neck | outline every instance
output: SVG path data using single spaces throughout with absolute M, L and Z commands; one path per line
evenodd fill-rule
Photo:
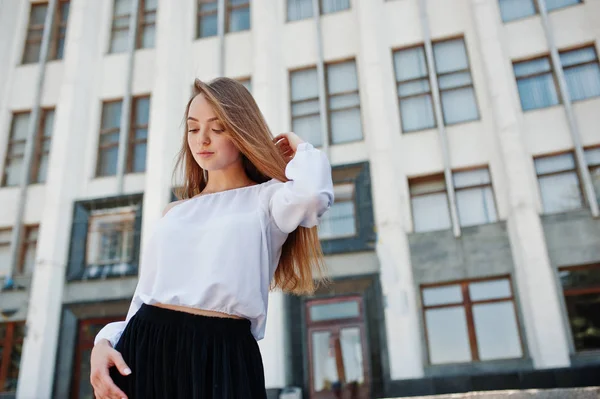
M 206 186 L 202 192 L 204 194 L 219 192 L 243 187 L 255 184 L 246 174 L 240 163 L 223 169 L 211 171 L 208 172 L 208 181 Z

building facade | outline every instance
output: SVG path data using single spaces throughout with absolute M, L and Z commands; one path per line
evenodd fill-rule
M 137 282 L 141 249 L 179 182 L 172 175 L 174 159 L 184 136 L 183 112 L 195 78 L 206 80 L 225 75 L 242 81 L 253 94 L 273 132 L 294 131 L 326 152 L 332 162 L 336 202 L 318 227 L 332 283 L 308 298 L 272 292 L 265 339 L 260 342 L 269 394 L 275 398 L 283 387 L 300 386 L 307 398 L 329 398 L 338 385 L 358 397 L 390 397 L 507 388 L 549 388 L 598 384 L 600 372 L 600 85 L 600 0 L 0 0 L 0 315 L 0 396 L 23 398 L 93 398 L 89 378 L 89 357 L 96 332 L 108 322 L 124 319 Z

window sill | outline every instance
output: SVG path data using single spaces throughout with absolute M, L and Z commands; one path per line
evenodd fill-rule
M 600 364 L 600 350 L 589 350 L 591 351 L 578 352 L 570 355 L 571 365 L 578 367 L 581 366 L 596 365 Z

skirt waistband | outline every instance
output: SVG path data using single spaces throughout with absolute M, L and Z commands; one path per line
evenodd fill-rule
M 154 323 L 163 323 L 189 326 L 204 332 L 231 333 L 245 334 L 250 333 L 251 322 L 246 319 L 240 319 L 201 315 L 163 308 L 143 303 L 140 308 L 136 313 L 137 318 Z

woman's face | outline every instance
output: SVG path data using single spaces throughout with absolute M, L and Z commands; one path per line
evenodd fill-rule
M 191 102 L 188 114 L 187 123 L 187 141 L 194 158 L 200 167 L 208 171 L 213 171 L 227 168 L 237 162 L 241 162 L 240 152 L 230 138 L 228 132 L 224 130 L 223 124 L 218 120 L 216 115 L 211 106 L 202 94 L 198 94 Z

